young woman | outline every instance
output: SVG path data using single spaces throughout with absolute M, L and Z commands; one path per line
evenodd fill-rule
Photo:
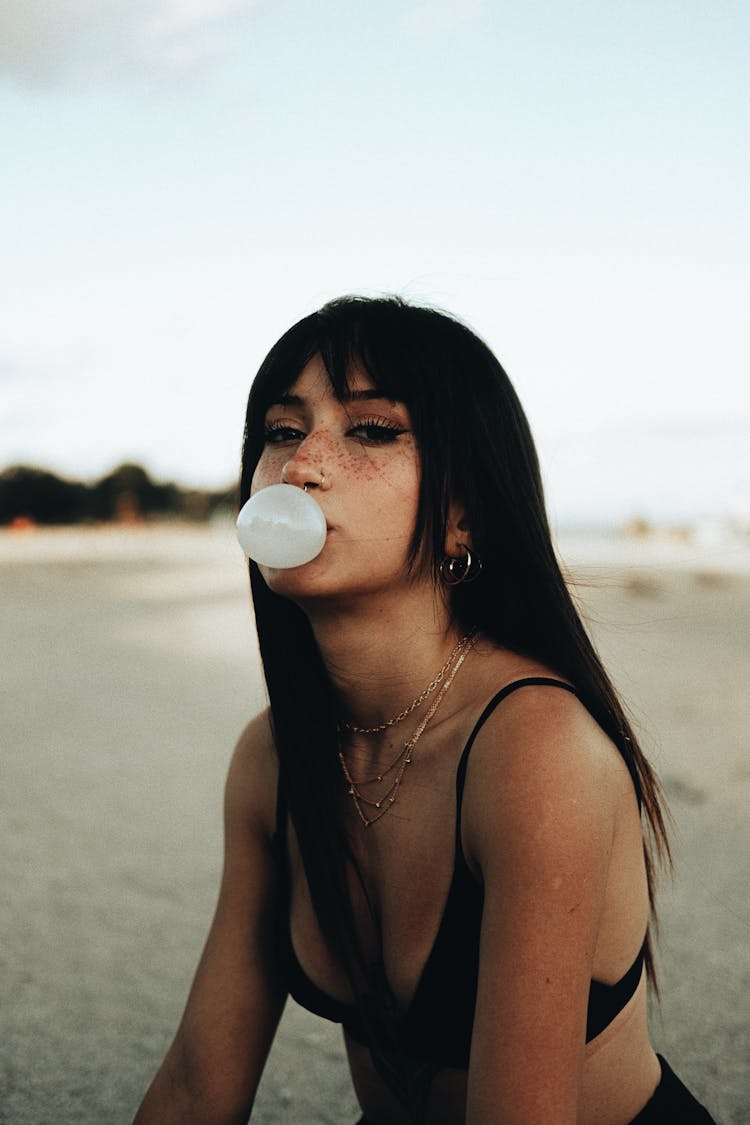
M 251 587 L 271 709 L 252 720 L 238 743 L 227 781 L 225 867 L 217 911 L 179 1030 L 135 1120 L 143 1123 L 246 1121 L 287 993 L 318 1014 L 342 1023 L 355 1091 L 369 1125 L 625 1125 L 629 1122 L 712 1121 L 650 1045 L 646 1017 L 647 978 L 653 969 L 648 929 L 655 860 L 668 854 L 659 788 L 573 606 L 551 544 L 535 450 L 522 409 L 500 363 L 471 331 L 447 315 L 392 299 L 344 298 L 301 320 L 272 348 L 251 388 L 246 425 L 240 500 L 273 483 L 307 490 L 321 507 L 329 530 L 322 552 L 312 562 L 286 570 L 250 564 Z

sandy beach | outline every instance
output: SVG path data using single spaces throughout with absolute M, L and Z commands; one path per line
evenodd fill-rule
M 3 646 L 1 835 L 2 849 L 2 1002 L 0 1006 L 0 1123 L 128 1123 L 174 1032 L 213 910 L 221 864 L 221 801 L 225 770 L 239 732 L 263 701 L 243 561 L 230 525 L 202 529 L 160 528 L 0 533 L 0 637 Z M 652 1020 L 654 1042 L 723 1125 L 750 1120 L 750 547 L 562 539 L 560 549 L 587 621 L 667 790 L 675 822 L 676 878 L 662 885 L 660 963 L 663 999 Z M 251 1119 L 261 1125 L 350 1125 L 358 1118 L 337 1029 L 288 1004 Z

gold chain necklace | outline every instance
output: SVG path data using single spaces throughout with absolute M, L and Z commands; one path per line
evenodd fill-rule
M 475 634 L 477 630 L 472 628 L 454 647 L 448 659 L 430 685 L 429 683 L 420 697 L 410 706 L 409 710 L 414 710 L 416 704 L 422 701 L 422 697 L 433 690 L 433 685 L 439 683 L 453 662 Z M 361 781 L 355 782 L 356 785 L 372 785 L 386 777 L 394 769 L 410 748 L 410 738 L 400 750 L 392 762 L 373 777 L 363 777 Z M 401 715 L 396 715 L 396 719 L 392 719 L 380 727 L 354 727 L 353 730 L 361 735 L 379 730 L 383 730 L 400 720 Z M 340 729 L 344 725 L 340 722 Z
M 370 727 L 361 727 L 342 719 L 338 723 L 340 729 L 356 734 L 366 734 L 379 733 L 401 722 L 417 708 L 433 693 L 443 680 L 457 655 L 468 638 L 464 636 L 456 645 L 451 652 L 445 664 L 422 692 L 404 710 L 394 717 L 376 726 Z M 391 767 L 384 772 L 390 772 Z
M 373 780 L 381 780 L 400 761 L 400 766 L 396 777 L 387 791 L 377 800 L 372 800 L 364 796 L 352 777 L 341 749 L 337 753 L 348 788 L 347 793 L 351 796 L 359 817 L 365 827 L 369 827 L 387 813 L 395 802 L 398 789 L 403 779 L 407 767 L 412 761 L 411 754 L 425 729 L 437 710 L 450 687 L 458 671 L 477 639 L 474 631 L 462 639 L 454 652 L 457 657 L 455 663 L 432 704 L 414 733 L 392 764 Z M 374 816 L 368 817 L 363 809 L 364 804 L 378 810 Z M 359 785 L 368 784 L 366 780 Z
M 364 785 L 382 782 L 387 775 L 398 765 L 411 747 L 412 740 L 408 740 L 402 747 L 390 764 L 374 776 L 362 779 L 355 782 L 358 787 Z M 470 633 L 461 638 L 452 651 L 448 661 L 441 670 L 433 683 L 438 682 L 442 679 L 457 655 L 461 653 L 470 640 L 475 636 L 476 630 L 472 630 Z M 400 717 L 380 727 L 376 728 L 353 728 L 356 733 L 370 733 L 384 729 L 388 725 L 393 725 Z M 410 708 L 414 710 L 414 703 Z

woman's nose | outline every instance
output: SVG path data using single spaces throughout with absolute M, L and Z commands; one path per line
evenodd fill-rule
M 311 446 L 305 449 L 303 443 L 283 466 L 281 477 L 282 483 L 286 483 L 302 488 L 319 488 L 325 491 L 331 487 L 330 477 L 326 471 L 321 458 Z M 316 447 L 319 455 L 321 449 Z

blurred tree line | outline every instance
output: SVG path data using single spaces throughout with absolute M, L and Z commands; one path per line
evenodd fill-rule
M 139 464 L 125 463 L 91 484 L 63 478 L 48 470 L 24 465 L 10 466 L 0 473 L 0 525 L 17 524 L 57 525 L 109 521 L 133 523 L 156 518 L 178 518 L 203 522 L 221 511 L 232 512 L 236 506 L 236 486 L 220 490 L 185 489 L 174 483 L 157 483 Z

